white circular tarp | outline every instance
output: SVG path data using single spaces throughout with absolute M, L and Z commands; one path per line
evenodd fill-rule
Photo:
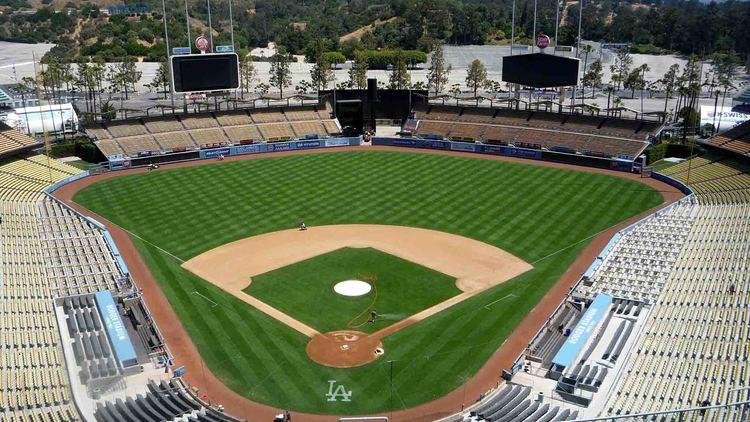
M 363 281 L 357 280 L 346 280 L 336 284 L 334 287 L 334 291 L 339 294 L 346 296 L 354 297 L 359 296 L 365 295 L 371 291 L 372 287 L 369 283 Z

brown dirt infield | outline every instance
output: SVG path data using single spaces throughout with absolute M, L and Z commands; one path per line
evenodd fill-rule
M 391 421 L 430 421 L 456 412 L 499 383 L 502 370 L 510 368 L 516 358 L 527 346 L 532 337 L 615 233 L 630 224 L 676 201 L 684 196 L 679 190 L 657 180 L 620 172 L 574 165 L 537 161 L 518 158 L 483 155 L 457 152 L 412 149 L 408 148 L 367 146 L 366 150 L 383 151 L 396 151 L 406 153 L 448 155 L 502 161 L 599 173 L 638 181 L 655 189 L 662 194 L 664 201 L 661 205 L 629 219 L 602 232 L 592 240 L 557 282 L 475 375 L 462 386 L 440 398 L 417 406 L 388 413 Z M 126 232 L 116 225 L 76 204 L 72 200 L 73 195 L 79 190 L 100 180 L 127 174 L 146 173 L 147 169 L 131 169 L 85 178 L 66 185 L 55 191 L 54 196 L 81 212 L 96 219 L 107 227 L 115 241 L 154 318 L 174 356 L 176 365 L 184 365 L 187 369 L 185 380 L 215 403 L 221 403 L 229 414 L 253 420 L 271 420 L 281 409 L 254 402 L 230 389 L 207 368 L 200 354 Z M 228 157 L 223 161 L 202 160 L 163 165 L 162 168 L 188 167 L 251 159 L 263 159 L 261 155 Z M 302 154 L 332 153 L 350 151 L 361 151 L 362 147 L 345 147 L 333 149 L 281 152 L 268 155 L 273 157 Z M 337 421 L 337 416 L 294 413 L 295 420 L 312 421 Z
M 338 368 L 351 368 L 369 363 L 380 357 L 376 352 L 377 349 L 383 350 L 383 345 L 378 336 L 372 336 L 362 332 L 346 330 L 314 335 L 305 349 L 311 360 L 322 365 Z
M 183 263 L 182 267 L 292 328 L 313 339 L 306 348 L 309 357 L 315 362 L 334 367 L 352 367 L 366 364 L 374 360 L 373 349 L 361 346 L 365 344 L 378 345 L 382 338 L 532 269 L 531 265 L 503 250 L 479 241 L 453 234 L 420 228 L 386 225 L 350 224 L 311 227 L 304 231 L 292 229 L 262 234 L 228 243 L 205 252 Z M 243 291 L 252 281 L 252 277 L 346 247 L 364 248 L 370 247 L 456 278 L 456 287 L 463 292 L 370 335 L 362 333 L 356 335 L 358 341 L 352 341 L 357 347 L 340 348 L 325 339 L 337 341 L 341 336 L 334 333 L 322 335 L 313 328 L 249 295 Z

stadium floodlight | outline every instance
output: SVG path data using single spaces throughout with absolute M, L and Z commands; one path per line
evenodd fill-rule
M 237 90 L 239 86 L 239 62 L 237 53 L 213 53 L 207 54 L 174 55 L 170 57 L 170 66 L 172 73 L 172 92 L 187 94 Z

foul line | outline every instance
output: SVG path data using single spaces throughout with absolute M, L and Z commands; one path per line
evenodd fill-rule
M 556 255 L 581 243 L 591 239 L 617 226 L 618 225 L 613 225 L 578 241 L 573 243 L 558 250 L 536 260 L 530 263 L 532 265 L 536 264 L 546 259 Z
M 501 298 L 489 303 L 484 306 L 484 308 L 489 309 L 490 306 L 494 304 L 510 297 L 515 297 L 515 294 L 511 293 Z
M 155 248 L 164 253 L 177 260 L 181 263 L 185 263 L 185 260 L 182 259 L 160 247 L 132 232 L 122 227 L 120 227 L 121 229 L 130 235 Z
M 197 295 L 201 297 L 207 301 L 212 303 L 213 305 L 211 306 L 212 308 L 218 306 L 218 304 L 204 295 L 197 291 L 194 291 L 190 293 L 193 294 Z

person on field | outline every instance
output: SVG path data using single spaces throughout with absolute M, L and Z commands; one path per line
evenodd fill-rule
M 300 224 L 299 230 L 302 231 L 308 230 L 307 229 L 307 227 L 303 220 Z
M 370 318 L 369 322 L 372 323 L 376 322 L 376 320 L 378 315 L 376 310 L 371 310 L 370 314 Z

